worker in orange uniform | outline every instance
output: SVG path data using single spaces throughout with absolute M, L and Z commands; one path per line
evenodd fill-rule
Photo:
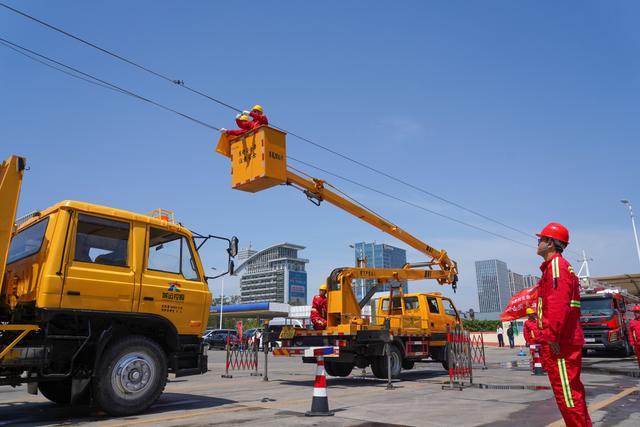
M 315 330 L 322 330 L 326 329 L 327 325 L 327 284 L 322 284 L 319 288 L 319 294 L 315 296 L 312 301 L 312 305 L 310 319 L 312 323 Z
M 221 128 L 220 131 L 225 134 L 232 137 L 236 137 L 241 135 L 253 129 L 252 121 L 249 120 L 249 116 L 244 114 L 237 114 L 236 117 L 236 123 L 239 129 L 233 130 L 228 130 L 224 128 Z
M 528 315 L 528 319 L 524 322 L 524 326 L 523 331 L 525 340 L 527 345 L 540 344 L 541 340 L 540 339 L 540 331 L 536 317 L 536 311 L 532 308 L 526 308 L 526 314 Z
M 544 362 L 557 404 L 567 427 L 592 426 L 585 399 L 585 390 L 580 378 L 584 338 L 580 322 L 580 290 L 579 281 L 572 267 L 562 254 L 569 242 L 569 233 L 567 228 L 558 223 L 549 223 L 538 235 L 537 254 L 545 259 L 540 268 L 543 274 L 539 282 L 539 295 L 537 305 L 538 326 L 541 332 Z
M 538 324 L 536 316 L 536 311 L 530 307 L 526 309 L 526 314 L 528 315 L 528 319 L 524 322 L 523 333 L 525 339 L 526 345 L 530 348 L 532 364 L 532 370 L 534 365 L 536 358 L 535 352 L 537 347 L 539 357 L 542 358 L 541 345 L 541 333 Z
M 251 122 L 252 128 L 256 128 L 260 126 L 269 125 L 268 118 L 264 113 L 263 107 L 257 104 L 252 107 L 251 111 L 243 111 L 243 115 L 244 114 L 252 118 Z
M 630 343 L 634 348 L 635 353 L 637 358 L 639 369 L 640 367 L 640 305 L 636 305 L 633 307 L 633 311 L 635 318 L 629 322 L 628 333 Z

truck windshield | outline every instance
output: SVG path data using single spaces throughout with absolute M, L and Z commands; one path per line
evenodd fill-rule
M 35 254 L 40 251 L 49 219 L 48 217 L 22 230 L 13 237 L 9 250 L 7 261 L 7 265 L 19 260 Z
M 583 298 L 581 301 L 581 315 L 602 316 L 611 316 L 613 313 L 613 307 L 612 298 Z

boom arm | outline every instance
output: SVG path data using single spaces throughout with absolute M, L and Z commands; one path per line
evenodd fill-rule
M 431 258 L 431 262 L 414 266 L 421 266 L 436 267 L 439 268 L 431 272 L 430 276 L 441 284 L 451 284 L 455 287 L 457 280 L 457 264 L 450 259 L 445 250 L 438 250 L 428 245 L 409 233 L 369 210 L 348 200 L 325 186 L 325 181 L 315 178 L 307 179 L 287 169 L 286 174 L 286 184 L 299 187 L 304 191 L 308 198 L 318 200 L 317 205 L 322 201 L 326 201 L 351 214 L 398 239 Z

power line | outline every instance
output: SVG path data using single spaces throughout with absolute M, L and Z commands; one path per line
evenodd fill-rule
M 295 158 L 287 154 L 287 159 L 292 160 L 296 162 L 315 169 L 332 176 L 360 187 L 394 200 L 435 215 L 457 223 L 492 235 L 529 248 L 534 248 L 536 247 L 519 241 L 472 224 L 424 207 L 415 203 L 411 202 L 369 186 L 319 167 L 307 162 Z
M 455 207 L 533 239 L 532 233 L 527 232 L 511 226 L 503 222 L 476 211 L 423 188 L 415 185 L 405 180 L 394 176 L 382 170 L 369 165 L 286 129 L 276 126 L 272 126 L 287 133 L 292 136 L 359 166 L 429 196 Z M 241 110 L 219 99 L 200 91 L 185 84 L 183 80 L 175 79 L 144 66 L 132 60 L 126 58 L 112 51 L 97 45 L 69 32 L 17 9 L 0 2 L 1 6 L 13 12 L 73 39 L 128 64 L 164 80 L 177 85 L 193 93 L 206 98 L 221 105 L 237 112 L 241 112 Z
M 219 131 L 221 129 L 195 118 L 155 101 L 94 76 L 55 60 L 45 55 L 39 53 L 0 37 L 0 41 L 4 46 L 9 48 L 13 47 L 29 53 L 59 66 L 63 67 L 89 79 L 93 80 L 93 83 L 99 82 L 98 86 L 108 86 L 108 88 L 129 96 L 136 98 L 168 111 L 172 112 L 194 122 L 211 129 Z M 61 70 L 48 64 L 43 64 L 74 77 L 79 78 L 87 82 L 87 79 L 81 77 Z M 43 61 L 37 61 L 37 59 L 25 54 L 29 58 L 41 63 Z
M 219 128 L 210 124 L 194 118 L 179 111 L 142 96 L 136 93 L 82 71 L 8 40 L 0 37 L 0 44 L 37 62 L 48 67 L 64 73 L 70 76 L 96 85 L 103 88 L 115 91 L 124 95 L 130 96 L 171 112 L 209 129 L 219 130 Z M 313 168 L 322 172 L 358 186 L 386 197 L 451 221 L 517 244 L 530 248 L 533 246 L 519 241 L 472 224 L 424 207 L 414 203 L 332 172 L 307 162 L 288 156 L 290 160 Z M 377 215 L 383 217 L 351 197 L 347 196 L 353 201 L 361 206 Z M 73 72 L 72 73 L 45 62 L 48 61 Z M 332 187 L 346 196 L 347 195 L 332 185 Z M 39 60 L 37 57 L 44 59 L 45 61 Z M 393 221 L 386 220 L 391 223 Z

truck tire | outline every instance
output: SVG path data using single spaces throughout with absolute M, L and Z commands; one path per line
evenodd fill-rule
M 406 370 L 410 370 L 414 368 L 415 364 L 415 361 L 411 360 L 406 360 L 406 359 L 402 361 L 402 369 Z
M 346 377 L 350 375 L 353 369 L 353 364 L 349 363 L 342 363 L 325 360 L 324 364 L 326 373 L 331 376 L 338 377 Z
M 50 401 L 57 404 L 66 405 L 70 404 L 71 398 L 71 379 L 63 379 L 65 380 L 42 382 L 38 383 L 38 389 L 43 396 Z
M 113 345 L 109 345 L 101 360 L 93 382 L 93 395 L 97 405 L 110 415 L 119 416 L 131 415 L 143 411 L 156 401 L 165 388 L 168 373 L 166 356 L 163 350 L 155 341 L 143 336 L 129 336 L 116 341 Z
M 371 363 L 371 368 L 375 377 L 381 379 L 387 379 L 388 374 L 387 363 L 387 355 L 383 356 L 379 356 L 374 358 Z M 394 345 L 390 345 L 391 365 L 391 378 L 399 378 L 402 368 L 402 355 L 399 349 Z

